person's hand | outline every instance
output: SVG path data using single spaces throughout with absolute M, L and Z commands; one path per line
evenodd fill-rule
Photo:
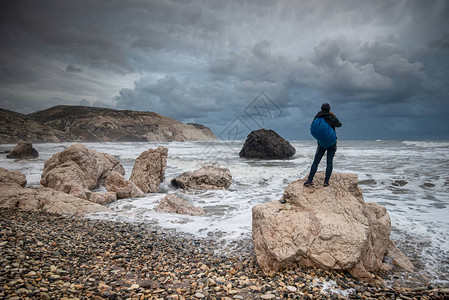
M 331 111 L 328 112 L 332 115 L 333 115 L 335 114 Z

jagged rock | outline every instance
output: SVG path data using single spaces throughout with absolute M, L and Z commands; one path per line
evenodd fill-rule
M 168 153 L 168 149 L 164 147 L 160 146 L 156 149 L 150 149 L 146 151 L 142 152 L 136 160 L 129 180 L 139 187 L 142 192 L 147 193 L 158 192 L 160 183 L 164 181 L 167 157 Z
M 90 195 L 89 201 L 99 204 L 104 205 L 109 204 L 116 201 L 118 198 L 117 194 L 114 192 L 108 192 L 104 193 L 96 192 Z
M 122 174 L 114 171 L 106 178 L 106 189 L 111 192 L 115 192 L 118 199 L 130 198 L 139 197 L 143 196 L 144 194 L 134 183 L 125 179 Z
M 306 267 L 314 266 L 330 270 L 342 270 L 350 272 L 354 277 L 368 281 L 372 280 L 372 273 L 384 268 L 382 260 L 386 254 L 399 256 L 395 251 L 401 252 L 390 240 L 391 220 L 385 208 L 375 203 L 365 203 L 361 190 L 358 186 L 357 175 L 351 174 L 333 173 L 330 187 L 303 187 L 306 178 L 292 182 L 285 190 L 281 200 L 285 200 L 286 204 L 276 201 L 261 204 L 254 207 L 252 212 L 253 218 L 253 240 L 258 263 L 265 272 L 276 271 L 295 264 Z M 402 266 L 409 270 L 412 265 L 403 254 L 400 258 L 408 262 Z M 316 173 L 317 182 L 322 182 L 324 178 L 324 173 Z
M 30 211 L 38 211 L 82 216 L 87 214 L 100 212 L 111 211 L 108 209 L 100 205 L 53 189 L 41 187 L 39 188 L 23 188 L 15 183 L 0 183 L 0 208 L 9 208 Z
M 183 173 L 171 180 L 171 184 L 176 187 L 189 190 L 189 189 L 204 190 L 212 190 L 227 189 L 232 183 L 232 177 L 229 169 L 225 168 L 221 168 L 213 166 L 205 166 L 193 172 L 189 171 Z
M 116 158 L 108 154 L 98 152 L 88 148 L 81 144 L 77 144 L 71 146 L 63 151 L 54 155 L 45 163 L 43 172 L 41 176 L 41 184 L 46 187 L 50 187 L 84 199 L 89 199 L 90 191 L 96 188 L 100 185 L 103 185 L 106 178 L 112 171 L 116 171 L 123 175 L 125 171 L 122 166 Z
M 194 216 L 201 216 L 205 215 L 204 210 L 200 207 L 195 206 L 192 204 L 180 198 L 173 194 L 167 194 L 160 202 L 158 206 L 156 207 L 156 211 L 183 214 Z
M 260 129 L 251 132 L 248 136 L 239 154 L 240 157 L 249 158 L 272 159 L 285 159 L 290 157 L 294 155 L 296 151 L 294 147 L 287 141 L 280 136 L 274 131 L 265 129 Z
M 32 159 L 37 158 L 39 157 L 38 150 L 34 149 L 31 142 L 26 142 L 22 140 L 20 140 L 16 146 L 6 155 L 7 158 L 12 159 Z
M 26 176 L 26 175 L 19 171 L 10 171 L 4 168 L 0 167 L 0 183 L 15 183 L 19 185 L 21 187 L 25 187 L 27 183 Z
M 414 267 L 412 263 L 407 257 L 401 250 L 397 248 L 394 242 L 390 240 L 390 242 L 387 249 L 387 254 L 385 254 L 393 259 L 392 263 L 394 265 L 404 269 L 410 272 L 414 271 Z

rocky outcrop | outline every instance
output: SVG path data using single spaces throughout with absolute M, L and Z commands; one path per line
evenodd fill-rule
M 122 166 L 116 158 L 108 154 L 98 152 L 88 148 L 81 144 L 76 144 L 52 156 L 44 165 L 44 170 L 41 176 L 41 184 L 46 187 L 50 187 L 84 199 L 89 199 L 92 190 L 103 184 L 112 171 L 116 171 L 121 174 L 125 172 Z
M 239 154 L 240 157 L 249 158 L 272 159 L 285 159 L 289 158 L 294 155 L 296 151 L 294 147 L 287 141 L 280 136 L 274 131 L 265 129 L 260 129 L 251 132 L 248 136 Z
M 164 147 L 160 146 L 156 149 L 150 149 L 146 151 L 142 152 L 136 160 L 129 180 L 139 187 L 141 191 L 145 193 L 149 193 L 158 192 L 160 183 L 164 181 L 166 165 L 167 161 L 168 149 Z
M 35 211 L 75 215 L 81 216 L 92 213 L 110 211 L 107 208 L 92 202 L 49 188 L 23 188 L 15 183 L 0 183 L 0 208 L 9 208 L 30 211 Z
M 214 190 L 227 189 L 232 183 L 232 177 L 229 169 L 225 168 L 221 168 L 213 166 L 206 166 L 192 172 L 190 171 L 185 172 L 171 180 L 171 184 L 176 187 L 188 190 Z
M 32 142 L 103 142 L 120 141 L 135 142 L 158 141 L 181 141 L 214 140 L 218 139 L 210 129 L 200 124 L 185 124 L 174 119 L 152 112 L 107 109 L 107 108 L 76 106 L 56 106 L 49 109 L 26 115 L 6 110 L 0 109 L 0 143 L 15 143 L 21 139 Z
M 76 137 L 66 132 L 55 129 L 50 126 L 39 123 L 39 122 L 29 118 L 25 115 L 18 113 L 2 109 L 0 109 L 0 143 L 16 143 L 20 140 L 24 140 L 32 142 L 52 142 L 73 141 L 77 141 Z
M 385 208 L 375 203 L 365 203 L 361 190 L 358 186 L 357 175 L 333 173 L 332 178 L 332 183 L 330 187 L 303 187 L 306 178 L 292 182 L 286 189 L 281 200 L 285 200 L 286 204 L 276 201 L 261 204 L 254 207 L 252 212 L 253 218 L 253 240 L 258 263 L 265 272 L 276 271 L 295 264 L 306 267 L 314 266 L 328 270 L 341 270 L 350 272 L 354 277 L 368 281 L 372 280 L 372 273 L 386 268 L 383 262 L 385 255 L 394 255 L 397 263 L 403 262 L 402 267 L 411 271 L 412 265 L 402 252 L 396 248 L 390 239 L 390 218 Z M 323 172 L 316 175 L 318 181 L 323 181 L 324 176 Z
M 4 168 L 0 167 L 0 183 L 14 183 L 20 186 L 21 187 L 25 187 L 27 183 L 26 176 L 22 172 L 18 171 L 10 171 Z
M 200 207 L 195 206 L 192 204 L 180 198 L 173 194 L 167 194 L 160 202 L 158 206 L 157 206 L 155 210 L 161 212 L 167 212 L 171 213 L 184 214 L 194 216 L 204 216 L 205 214 L 204 210 Z
M 89 201 L 103 205 L 106 205 L 115 202 L 118 198 L 116 193 L 114 192 L 108 192 L 104 193 L 97 192 L 93 193 L 92 193 L 89 199 Z
M 106 188 L 109 192 L 113 192 L 116 194 L 116 198 L 120 199 L 140 197 L 144 195 L 144 194 L 134 183 L 129 181 L 125 179 L 123 175 L 117 172 L 113 171 L 106 179 Z
M 6 156 L 9 159 L 32 159 L 37 158 L 39 157 L 38 150 L 34 149 L 31 142 L 26 142 L 22 140 L 21 139 L 18 143 Z

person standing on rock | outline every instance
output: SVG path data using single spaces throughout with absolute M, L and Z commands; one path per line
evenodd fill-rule
M 311 127 L 311 131 L 315 138 L 317 138 L 318 144 L 313 163 L 310 170 L 308 178 L 304 184 L 304 186 L 308 187 L 313 185 L 313 179 L 317 170 L 319 164 L 326 151 L 327 153 L 327 163 L 324 183 L 323 186 L 329 186 L 329 181 L 333 168 L 333 159 L 337 149 L 337 145 L 335 129 L 336 127 L 340 127 L 343 125 L 341 123 L 331 110 L 329 103 L 323 103 L 320 110 L 315 117 Z M 316 126 L 315 125 L 321 128 L 317 130 L 325 131 L 324 137 L 317 137 L 313 131 L 312 127 Z M 324 120 L 329 126 L 323 123 L 319 124 Z M 321 118 L 323 120 L 316 120 Z M 319 125 L 313 124 L 318 123 Z

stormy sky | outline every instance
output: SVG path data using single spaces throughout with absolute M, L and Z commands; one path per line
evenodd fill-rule
M 449 1 L 396 0 L 372 1 L 347 0 L 305 1 L 142 0 L 138 1 L 25 1 L 1 1 L 0 8 L 0 108 L 26 113 L 44 109 L 60 104 L 93 106 L 158 112 L 184 122 L 197 122 L 208 126 L 222 139 L 244 138 L 249 131 L 259 128 L 271 128 L 287 139 L 311 139 L 308 127 L 323 102 L 328 102 L 344 126 L 337 131 L 340 139 L 395 139 L 400 140 L 423 139 L 449 139 Z

